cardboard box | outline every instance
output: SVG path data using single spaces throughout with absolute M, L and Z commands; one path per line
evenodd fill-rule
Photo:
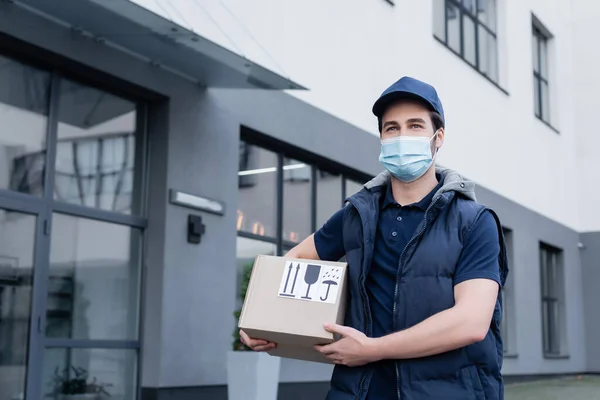
M 245 331 L 252 338 L 272 341 L 278 344 L 277 348 L 268 353 L 274 356 L 326 363 L 331 363 L 315 349 L 314 345 L 328 344 L 334 342 L 334 335 L 323 328 L 324 323 L 337 323 L 343 325 L 346 306 L 347 263 L 297 259 L 260 255 L 255 261 L 246 296 L 239 320 L 239 328 Z

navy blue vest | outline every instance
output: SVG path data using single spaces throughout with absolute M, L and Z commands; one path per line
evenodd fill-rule
M 441 192 L 435 195 L 422 222 L 402 253 L 396 280 L 395 299 L 393 317 L 394 331 L 399 331 L 415 325 L 435 314 L 454 306 L 453 275 L 462 247 L 462 239 L 480 214 L 488 209 L 460 193 L 466 184 L 456 180 L 458 175 L 448 170 L 440 171 L 444 180 L 451 173 L 453 182 L 447 186 L 445 181 Z M 499 294 L 488 334 L 483 341 L 452 351 L 428 357 L 396 361 L 396 371 L 398 400 L 504 400 L 502 374 L 503 349 L 500 328 L 502 300 Z M 372 260 L 381 197 L 385 194 L 386 183 L 373 186 L 368 185 L 355 195 L 349 198 L 345 208 L 343 230 L 346 259 L 349 267 L 348 284 L 349 294 L 345 324 L 371 336 L 372 328 L 369 301 L 366 293 L 365 282 Z M 327 400 L 361 400 L 365 398 L 372 373 L 371 366 L 351 367 L 335 365 Z M 501 282 L 504 284 L 508 270 L 503 232 L 497 215 L 492 211 L 497 221 L 501 252 L 499 256 Z

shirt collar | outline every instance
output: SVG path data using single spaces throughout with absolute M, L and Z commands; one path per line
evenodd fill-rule
M 436 192 L 441 188 L 443 184 L 443 180 L 440 179 L 438 183 L 435 188 L 426 195 L 423 199 L 418 202 L 409 204 L 402 207 L 415 207 L 424 210 L 428 208 L 431 203 Z M 382 207 L 383 208 L 392 205 L 396 205 L 397 203 L 393 197 L 392 187 L 390 182 L 387 186 L 386 193 Z

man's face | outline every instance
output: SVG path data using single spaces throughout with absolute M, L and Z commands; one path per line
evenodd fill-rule
M 394 138 L 399 136 L 414 137 L 426 137 L 430 138 L 435 134 L 435 129 L 432 123 L 429 110 L 419 103 L 410 101 L 401 101 L 390 105 L 386 110 L 382 117 L 382 130 L 380 135 L 382 140 Z M 432 142 L 432 150 L 442 146 L 444 138 L 444 129 L 440 128 L 436 137 Z

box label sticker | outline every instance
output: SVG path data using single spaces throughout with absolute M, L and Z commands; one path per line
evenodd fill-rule
M 336 304 L 342 273 L 342 268 L 315 263 L 291 262 L 286 263 L 282 276 L 278 294 L 278 297 L 284 297 L 294 299 L 324 303 Z

